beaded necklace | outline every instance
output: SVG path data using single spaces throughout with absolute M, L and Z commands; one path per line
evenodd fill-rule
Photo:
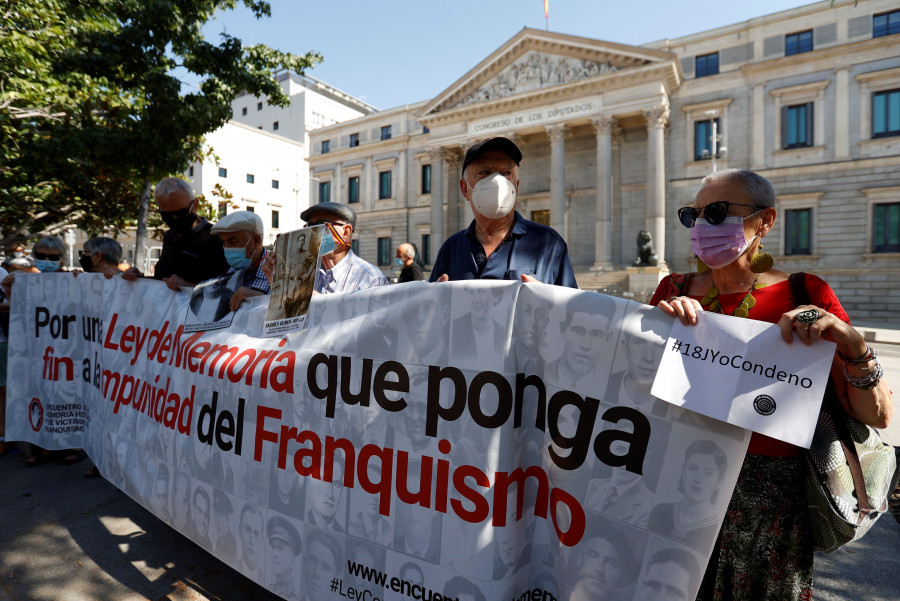
M 756 300 L 752 295 L 752 291 L 765 287 L 767 284 L 758 284 L 759 274 L 755 280 L 739 305 L 732 311 L 730 315 L 744 318 L 748 317 L 750 310 L 756 305 Z M 724 314 L 718 298 L 719 290 L 713 283 L 700 301 L 701 305 L 707 307 L 708 311 Z

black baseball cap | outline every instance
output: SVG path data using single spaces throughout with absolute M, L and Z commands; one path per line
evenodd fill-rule
M 503 137 L 492 137 L 477 143 L 470 147 L 466 152 L 462 168 L 464 172 L 466 167 L 483 153 L 492 150 L 497 150 L 502 152 L 514 160 L 518 166 L 522 159 L 522 153 L 516 144 L 507 138 Z
M 316 212 L 321 212 L 330 214 L 351 225 L 355 231 L 356 221 L 356 212 L 349 206 L 341 203 L 327 202 L 324 202 L 312 205 L 301 213 L 300 217 L 305 222 L 309 222 L 309 217 Z

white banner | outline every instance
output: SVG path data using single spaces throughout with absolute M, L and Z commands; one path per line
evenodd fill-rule
M 797 338 L 789 345 L 784 343 L 779 325 L 702 312 L 696 325 L 686 327 L 678 320 L 673 328 L 654 383 L 652 394 L 687 409 L 806 448 L 810 447 L 835 351 L 835 344 L 824 339 L 807 346 Z
M 158 516 L 229 565 L 286 599 L 486 599 L 647 600 L 661 587 L 694 599 L 749 441 L 748 431 L 673 406 L 651 396 L 650 389 L 674 321 L 655 308 L 594 293 L 519 282 L 413 283 L 312 299 L 306 329 L 277 338 L 261 337 L 268 298 L 245 301 L 227 329 L 190 333 L 181 326 L 191 297 L 149 279 L 131 283 L 91 275 L 39 274 L 17 277 L 14 288 L 10 341 L 7 436 L 52 448 L 84 447 L 104 476 Z

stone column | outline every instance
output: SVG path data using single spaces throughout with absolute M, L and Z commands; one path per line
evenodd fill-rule
M 595 260 L 593 268 L 596 270 L 611 269 L 613 265 L 612 202 L 613 191 L 612 172 L 612 134 L 615 127 L 615 120 L 612 116 L 602 115 L 592 120 L 596 135 L 596 194 L 595 217 Z
M 766 130 L 765 121 L 765 84 L 755 84 L 752 89 L 752 98 L 751 102 L 752 110 L 752 117 L 751 119 L 752 131 L 756 133 L 752 137 L 752 146 L 751 165 L 753 169 L 764 169 L 766 164 L 766 155 L 765 150 L 766 146 L 765 135 Z
M 835 143 L 834 141 L 835 153 L 834 158 L 837 160 L 848 160 L 850 156 L 849 129 L 849 97 L 850 93 L 849 78 L 849 69 L 843 68 L 835 71 L 835 79 L 836 83 L 835 88 Z
M 333 182 L 332 199 L 333 202 L 345 203 L 348 201 L 341 196 L 343 174 L 342 169 L 342 165 L 340 162 L 336 164 L 334 178 Z
M 447 207 L 446 228 L 449 235 L 454 233 L 463 228 L 462 221 L 463 208 L 462 203 L 466 201 L 462 195 L 458 182 L 459 178 L 459 171 L 462 161 L 463 156 L 460 152 L 458 147 L 444 148 L 444 156 L 446 164 Z
M 360 180 L 360 192 L 362 204 L 365 210 L 372 210 L 374 207 L 374 202 L 377 192 L 372 184 L 373 173 L 373 166 L 371 157 L 366 157 L 362 174 Z
M 431 260 L 433 264 L 436 259 L 438 252 L 444 240 L 443 187 L 443 158 L 444 152 L 442 148 L 435 148 L 428 151 L 431 161 L 432 178 L 430 220 L 430 230 Z
M 551 182 L 550 189 L 551 195 L 550 214 L 551 227 L 561 235 L 565 235 L 566 218 L 565 179 L 565 138 L 569 130 L 564 123 L 545 127 L 550 138 L 551 144 Z
M 666 206 L 665 185 L 666 181 L 665 170 L 665 160 L 664 131 L 670 114 L 668 106 L 662 105 L 643 112 L 647 123 L 648 135 L 647 158 L 646 209 L 646 221 L 645 229 L 651 234 L 654 247 L 662 265 L 665 254 L 665 216 Z
M 395 207 L 401 206 L 405 207 L 409 205 L 407 194 L 407 150 L 400 150 L 398 154 L 396 176 L 397 185 L 394 192 L 394 196 L 396 200 Z

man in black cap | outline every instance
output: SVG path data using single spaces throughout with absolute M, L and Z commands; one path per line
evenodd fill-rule
M 295 559 L 301 555 L 301 538 L 296 528 L 285 518 L 279 515 L 275 515 L 269 519 L 267 526 L 267 537 L 270 548 L 269 562 L 272 576 L 268 582 L 271 590 L 282 597 L 290 601 L 299 599 L 296 593 L 296 584 L 293 577 Z
M 381 270 L 357 256 L 351 249 L 351 239 L 356 223 L 356 213 L 350 206 L 339 203 L 325 202 L 311 206 L 300 214 L 307 226 L 326 225 L 326 229 L 321 242 L 322 267 L 316 277 L 314 292 L 323 294 L 355 291 L 389 284 Z M 264 262 L 264 271 L 271 282 L 277 258 L 274 253 L 270 253 Z
M 475 218 L 468 228 L 449 237 L 438 252 L 431 275 L 431 281 L 475 279 L 503 279 L 541 282 L 570 287 L 577 287 L 566 244 L 560 235 L 551 228 L 526 220 L 514 210 L 519 182 L 518 167 L 523 154 L 511 140 L 500 136 L 481 141 L 469 148 L 465 155 L 460 186 L 463 195 L 471 205 Z

